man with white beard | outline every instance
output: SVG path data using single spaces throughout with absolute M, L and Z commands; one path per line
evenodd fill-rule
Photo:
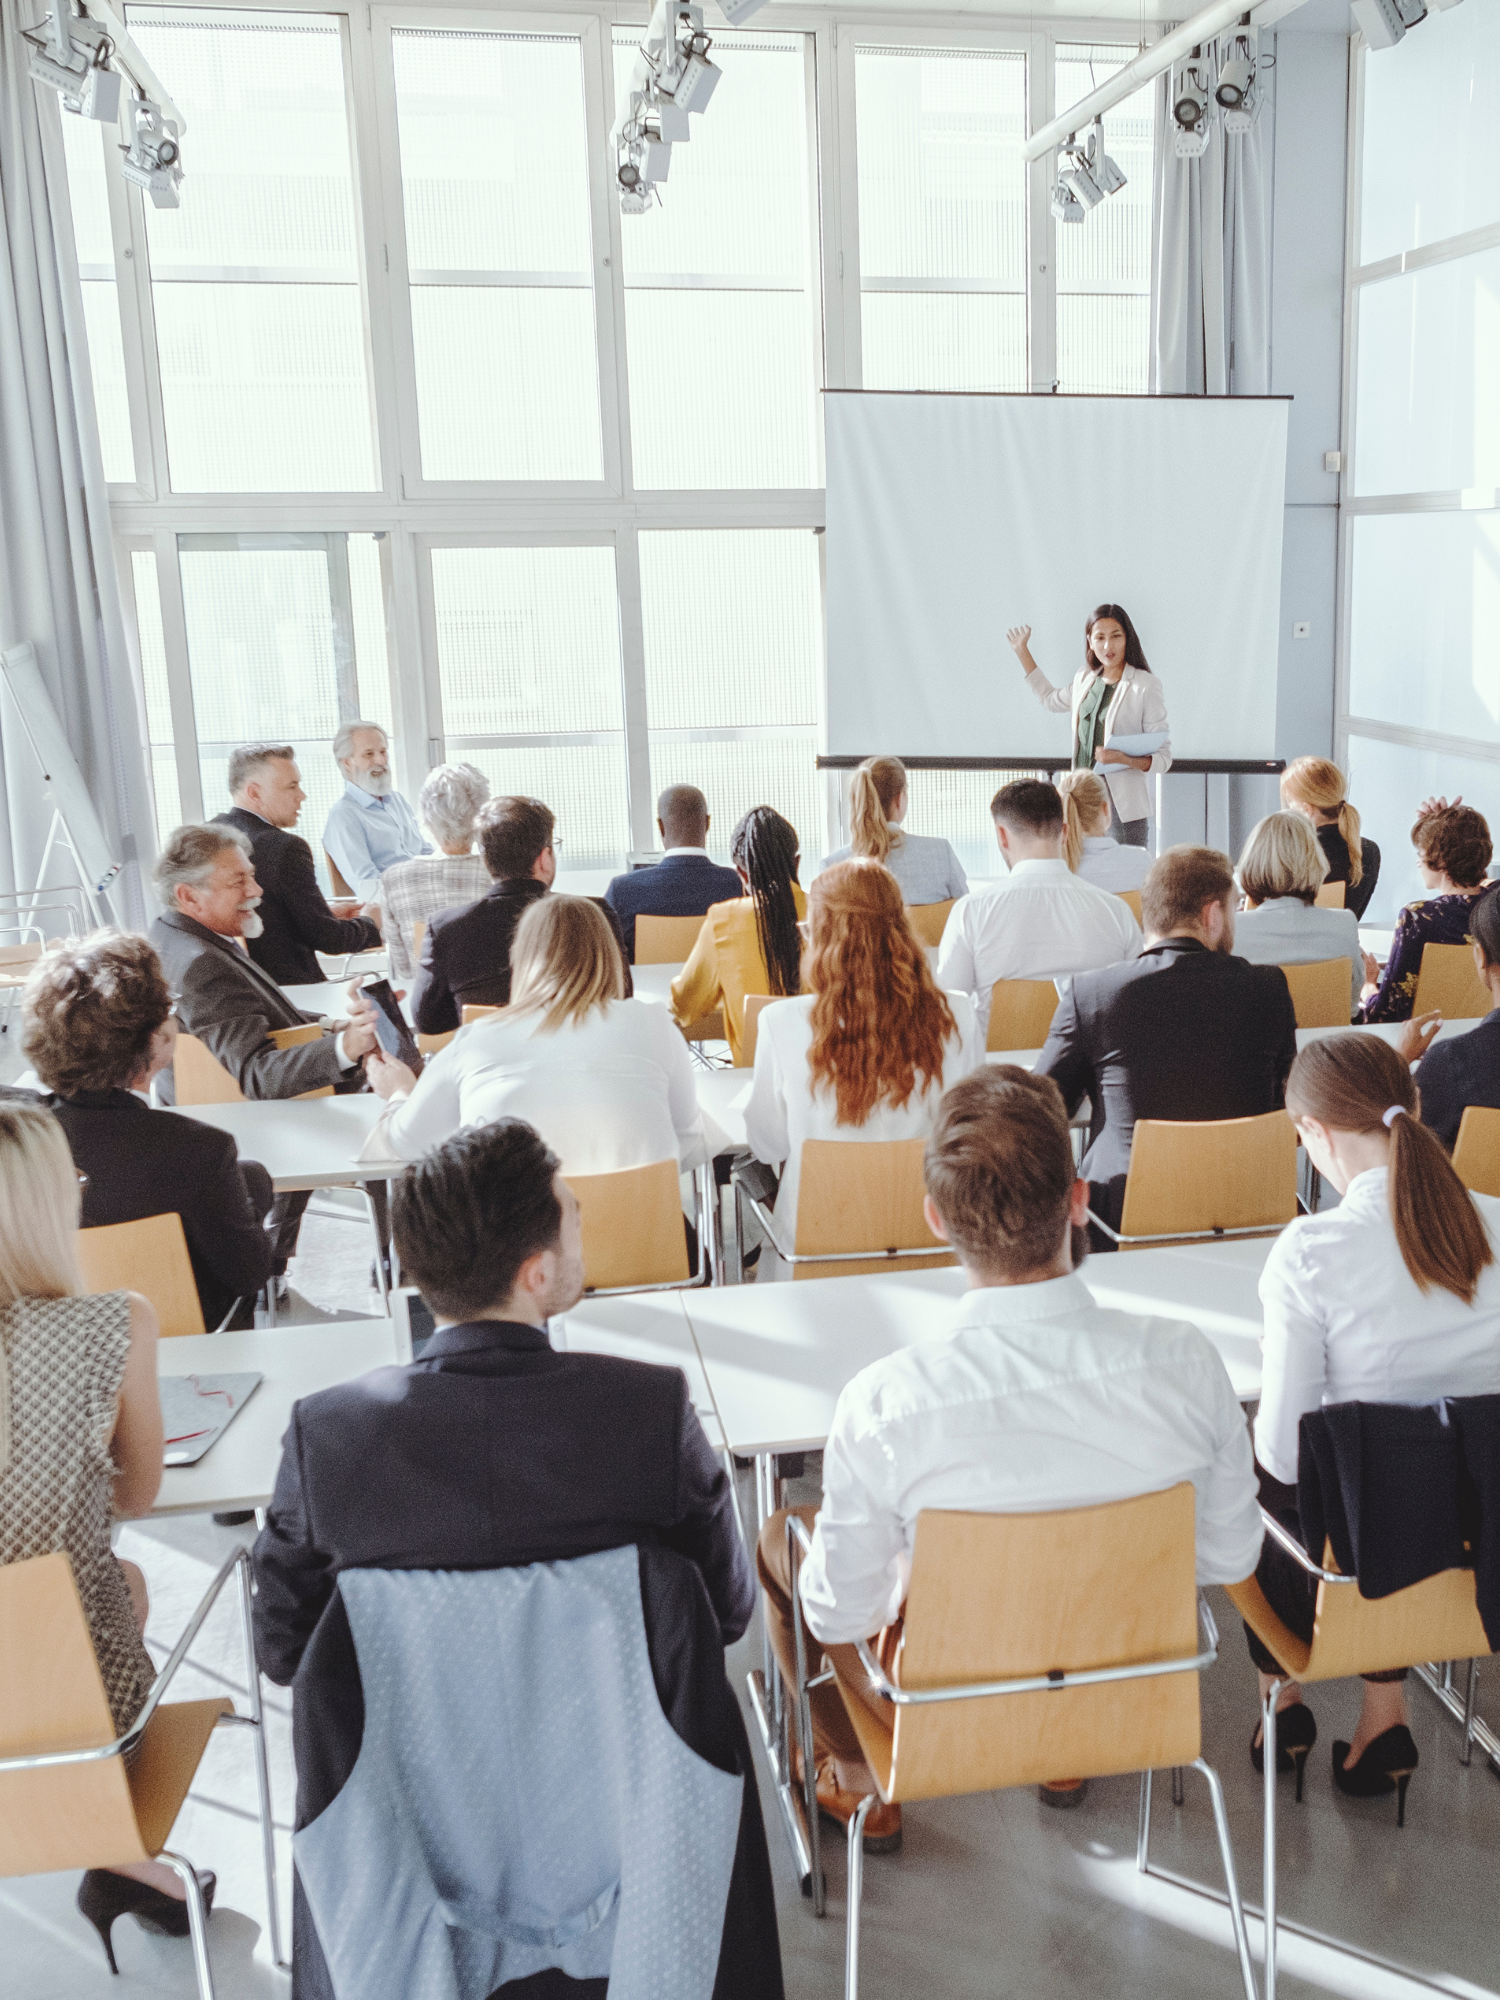
M 387 735 L 379 725 L 359 720 L 343 723 L 333 741 L 333 754 L 346 781 L 344 792 L 331 809 L 324 830 L 324 849 L 351 893 L 366 905 L 378 900 L 381 874 L 397 863 L 432 853 L 412 805 L 394 788 Z

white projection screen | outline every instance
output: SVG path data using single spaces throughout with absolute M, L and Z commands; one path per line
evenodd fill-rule
M 1176 759 L 1268 760 L 1274 753 L 1287 399 L 831 392 L 824 396 L 827 473 L 826 557 L 828 752 L 834 755 L 1069 757 L 1069 717 L 1042 710 L 1004 636 L 1010 626 L 1030 624 L 1035 661 L 1056 687 L 1066 686 L 1083 663 L 1085 617 L 1098 602 L 1116 602 L 1129 612 L 1166 695 Z

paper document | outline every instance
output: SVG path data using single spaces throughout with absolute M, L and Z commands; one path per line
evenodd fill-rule
M 203 1457 L 264 1378 L 257 1372 L 179 1376 L 162 1374 L 157 1382 L 164 1425 L 164 1466 L 193 1466 Z
M 1141 756 L 1153 754 L 1169 741 L 1168 732 L 1151 732 L 1132 735 L 1109 735 L 1103 748 L 1113 749 L 1130 756 Z

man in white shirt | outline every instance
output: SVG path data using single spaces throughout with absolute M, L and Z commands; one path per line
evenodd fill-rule
M 1141 932 L 1127 903 L 1075 875 L 1066 863 L 1064 813 L 1060 794 L 1050 782 L 1026 778 L 1004 786 L 991 802 L 997 840 L 1010 874 L 1000 886 L 962 896 L 948 915 L 935 974 L 940 987 L 971 994 L 981 1026 L 987 1029 L 993 984 L 1000 979 L 1050 979 L 1105 967 L 1134 957 L 1142 945 Z
M 1065 1107 L 1049 1080 L 1003 1064 L 971 1075 L 948 1091 L 925 1157 L 927 1221 L 956 1251 L 970 1284 L 949 1335 L 899 1349 L 860 1372 L 840 1394 L 824 1455 L 822 1508 L 798 1510 L 815 1530 L 799 1583 L 806 1624 L 825 1647 L 848 1647 L 852 1673 L 860 1675 L 852 1643 L 897 1621 L 907 1592 L 917 1517 L 926 1509 L 1002 1512 L 1050 1511 L 1103 1504 L 1191 1481 L 1195 1487 L 1197 1574 L 1200 1584 L 1235 1582 L 1253 1573 L 1262 1540 L 1249 1431 L 1222 1361 L 1204 1334 L 1188 1323 L 1100 1308 L 1073 1266 L 1087 1216 L 1087 1184 L 1075 1178 Z M 820 1805 L 845 1822 L 875 1786 L 837 1689 L 829 1686 L 811 1694 Z M 759 1538 L 758 1565 L 773 1644 L 790 1681 L 793 1655 L 785 1512 L 771 1516 Z M 899 1841 L 900 1807 L 875 1807 L 866 1823 L 866 1845 L 889 1849 Z M 1068 1782 L 1042 1789 L 1049 1803 L 1076 1803 L 1082 1787 Z

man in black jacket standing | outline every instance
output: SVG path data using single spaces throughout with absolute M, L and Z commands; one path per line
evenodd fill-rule
M 337 918 L 317 885 L 313 854 L 306 840 L 292 831 L 306 797 L 291 744 L 256 743 L 235 748 L 229 759 L 227 781 L 233 807 L 212 823 L 230 825 L 249 837 L 256 876 L 262 892 L 262 934 L 246 943 L 251 958 L 280 985 L 320 983 L 326 978 L 315 953 L 345 954 L 377 948 L 381 942 L 378 906 L 372 904 L 350 919 Z

